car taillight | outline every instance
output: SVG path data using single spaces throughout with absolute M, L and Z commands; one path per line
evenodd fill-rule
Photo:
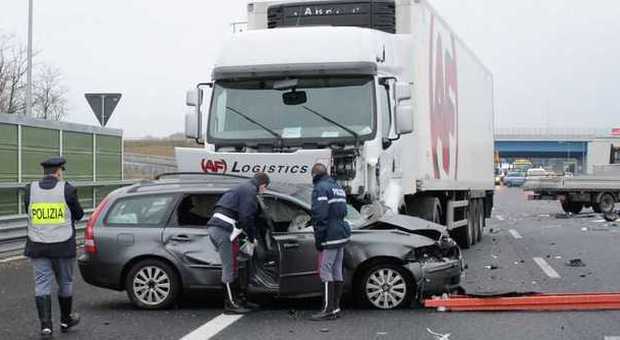
M 86 227 L 84 236 L 85 244 L 85 253 L 96 254 L 96 247 L 94 237 L 94 229 L 98 219 L 101 213 L 104 209 L 108 201 L 108 198 L 105 198 L 96 208 L 88 219 Z

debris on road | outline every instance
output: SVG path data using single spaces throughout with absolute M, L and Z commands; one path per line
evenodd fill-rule
M 490 264 L 492 265 L 488 265 L 484 266 L 484 268 L 490 270 L 494 270 L 499 269 L 499 266 L 495 264 Z
M 586 266 L 584 262 L 579 258 L 573 258 L 575 259 L 570 259 L 566 264 L 567 266 L 574 267 L 584 267 Z
M 325 333 L 329 332 L 329 329 L 327 328 L 323 328 L 319 330 L 321 331 L 319 332 Z
M 619 218 L 619 216 L 617 212 L 611 212 L 613 213 L 608 213 L 603 216 L 605 221 L 612 222 L 614 222 L 618 220 Z
M 497 233 L 501 232 L 502 229 L 500 228 L 490 228 L 489 231 L 489 233 L 493 234 L 497 234 Z
M 449 333 L 443 334 L 432 331 L 430 328 L 427 328 L 427 331 L 432 335 L 433 335 L 435 340 L 450 340 L 451 333 Z
M 581 230 L 583 232 L 587 232 L 588 230 L 588 228 L 586 227 L 582 227 Z

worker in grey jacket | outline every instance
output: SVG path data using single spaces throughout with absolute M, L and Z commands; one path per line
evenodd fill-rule
M 75 222 L 80 220 L 84 214 L 79 202 L 76 189 L 64 180 L 64 169 L 65 160 L 61 157 L 55 157 L 41 163 L 45 175 L 42 179 L 27 186 L 24 202 L 28 212 L 28 235 L 24 255 L 30 258 L 33 267 L 35 284 L 35 300 L 41 325 L 41 335 L 45 337 L 51 336 L 53 332 L 51 309 L 51 288 L 55 277 L 58 287 L 58 300 L 61 314 L 60 323 L 61 332 L 65 332 L 79 323 L 79 315 L 72 313 L 73 287 L 73 273 L 76 257 Z

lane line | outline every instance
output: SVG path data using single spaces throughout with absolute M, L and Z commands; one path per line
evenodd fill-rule
M 620 336 L 604 336 L 604 340 L 620 340 Z
M 534 257 L 533 259 L 543 271 L 545 274 L 551 278 L 559 279 L 561 277 L 560 276 L 544 259 L 540 257 Z
M 14 261 L 26 259 L 26 257 L 24 256 L 13 256 L 15 257 L 11 257 L 4 259 L 0 259 L 0 263 L 6 263 Z
M 243 317 L 243 315 L 234 315 L 220 314 L 220 315 L 212 319 L 190 333 L 184 336 L 181 340 L 207 340 L 214 336 L 224 329 L 229 326 Z
M 509 232 L 515 239 L 522 239 L 522 237 L 519 232 L 514 229 L 510 229 Z

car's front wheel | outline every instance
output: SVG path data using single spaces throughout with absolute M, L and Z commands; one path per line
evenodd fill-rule
M 371 306 L 380 309 L 386 310 L 393 309 L 409 305 L 414 290 L 412 281 L 406 270 L 400 266 L 389 263 L 383 263 L 370 267 L 364 274 L 358 285 L 358 295 L 364 305 Z
M 176 272 L 165 262 L 155 259 L 149 259 L 138 262 L 131 267 L 126 278 L 125 287 L 129 298 L 133 304 L 139 308 L 146 309 L 163 309 L 172 305 L 180 294 L 180 283 Z

